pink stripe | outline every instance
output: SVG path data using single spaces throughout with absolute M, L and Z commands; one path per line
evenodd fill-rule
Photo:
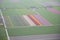
M 57 10 L 53 8 L 46 8 L 49 9 L 47 10 L 56 14 L 60 14 L 60 11 Z

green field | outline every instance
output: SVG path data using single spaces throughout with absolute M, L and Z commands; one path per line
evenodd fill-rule
M 49 27 L 44 26 L 40 27 L 36 26 L 38 27 L 33 27 L 21 28 L 8 28 L 8 32 L 10 36 L 23 36 L 32 35 L 36 35 L 49 34 L 60 34 L 60 30 L 59 29 L 60 27 L 59 26 L 55 27 L 57 26 L 47 26 Z M 19 31 L 21 32 L 18 32 Z
M 47 10 L 47 7 L 45 7 L 43 5 L 40 4 L 40 2 L 49 2 L 53 0 L 19 0 L 17 2 L 15 2 L 11 0 L 11 1 L 10 0 L 3 0 L 3 2 L 1 2 L 1 4 L 0 4 L 0 9 L 2 13 L 5 20 L 5 23 L 7 27 L 7 29 L 10 38 L 11 36 L 42 35 L 42 34 L 60 34 L 60 14 L 55 14 L 55 13 L 53 13 Z M 20 26 L 21 25 L 23 24 L 23 22 L 22 23 L 19 21 L 15 20 L 18 19 L 20 16 L 22 16 L 22 15 L 28 15 L 28 14 L 38 14 L 36 12 L 37 12 L 52 24 L 52 26 L 32 26 L 32 27 L 28 25 L 28 26 Z M 6 37 L 6 32 L 5 32 L 5 29 L 3 25 L 0 25 L 0 37 L 1 39 L 0 40 L 7 40 L 7 37 Z M 52 6 L 51 8 L 53 8 L 60 11 L 60 6 Z M 35 11 L 33 11 L 33 8 L 35 8 Z M 60 2 L 60 0 L 57 0 L 58 2 Z M 20 25 L 19 25 L 19 22 L 20 22 Z M 17 26 L 18 24 L 19 26 Z M 16 17 L 17 16 L 17 17 Z M 27 23 L 28 24 L 28 23 Z
M 60 19 L 59 18 L 60 18 L 60 15 L 49 12 L 48 10 L 46 10 L 46 8 L 41 8 L 36 10 L 35 12 L 34 11 L 32 12 L 32 9 L 29 10 L 28 9 L 7 9 L 5 11 L 3 11 L 4 16 L 9 16 L 11 20 L 13 25 L 7 26 L 8 30 L 10 36 L 21 35 L 22 36 L 23 35 L 53 34 L 53 33 L 60 33 L 60 31 L 56 30 L 59 29 L 59 27 L 60 25 L 59 24 L 60 24 L 60 22 L 59 21 Z M 20 24 L 17 22 L 13 18 L 14 18 L 14 16 L 18 15 L 18 16 L 24 15 L 24 14 L 29 14 L 30 12 L 34 14 L 35 12 L 39 12 L 46 19 L 53 24 L 53 26 L 48 26 L 47 28 L 46 26 L 40 26 L 38 27 L 37 25 L 36 27 L 30 27 L 29 25 L 28 27 L 24 27 L 24 26 L 16 26 L 14 25 L 15 22 L 16 24 Z M 23 27 L 23 28 L 20 28 L 20 27 Z M 20 31 L 19 33 L 18 31 Z M 48 17 L 48 16 L 50 16 Z M 58 26 L 56 27 L 56 26 Z M 32 30 L 34 30 L 32 31 Z M 51 15 L 51 16 L 50 15 Z M 18 17 L 17 17 L 18 18 Z M 8 22 L 9 22 L 9 21 Z M 11 24 L 11 23 L 10 23 Z M 59 26 L 58 25 L 59 25 Z M 15 30 L 15 31 L 14 30 Z M 35 32 L 36 31 L 36 32 Z M 45 32 L 44 32 L 45 31 Z M 15 33 L 16 32 L 16 33 Z
M 36 11 L 38 12 L 48 20 L 54 25 L 60 24 L 59 19 L 60 21 L 60 15 L 59 14 L 55 14 L 51 12 L 50 12 L 45 8 L 41 8 Z M 54 7 L 53 6 L 53 8 L 54 8 Z M 41 10 L 40 11 L 40 9 L 41 9 Z
M 7 38 L 4 26 L 1 26 L 0 24 L 0 40 L 7 40 Z

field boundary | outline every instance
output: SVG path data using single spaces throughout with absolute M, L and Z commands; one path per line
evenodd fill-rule
M 10 40 L 10 38 L 8 34 L 7 27 L 5 23 L 5 22 L 1 9 L 0 9 L 2 20 L 3 18 L 3 22 L 5 29 L 7 37 L 7 40 Z

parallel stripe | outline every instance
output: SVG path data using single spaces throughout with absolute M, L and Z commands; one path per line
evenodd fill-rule
M 40 16 L 36 14 L 34 16 L 42 25 L 43 23 L 39 20 Z
M 48 21 L 41 16 L 37 14 L 33 16 L 35 16 L 43 25 L 51 25 Z
M 26 19 L 24 20 L 28 20 L 27 21 L 31 26 L 35 26 L 37 24 L 34 24 L 32 20 L 26 15 L 24 15 L 22 16 Z
M 35 23 L 37 25 L 43 25 L 32 15 L 28 15 Z

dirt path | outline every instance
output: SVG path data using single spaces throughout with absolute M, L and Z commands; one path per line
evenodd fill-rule
M 60 38 L 60 34 L 48 34 L 46 35 L 37 35 L 25 36 L 15 36 L 9 38 L 12 40 L 59 40 Z

